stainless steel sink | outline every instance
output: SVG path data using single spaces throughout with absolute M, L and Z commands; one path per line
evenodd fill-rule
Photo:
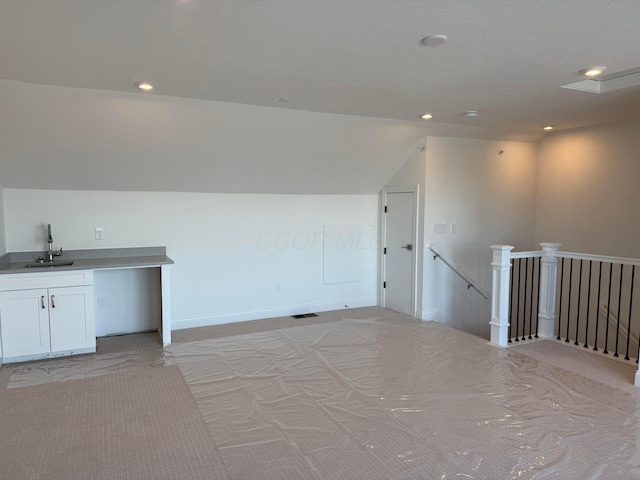
M 65 262 L 38 262 L 28 263 L 22 268 L 29 268 L 27 269 L 36 268 L 41 268 L 39 269 L 47 268 L 51 268 L 68 266 L 72 266 L 74 262 L 72 261 L 67 261 Z

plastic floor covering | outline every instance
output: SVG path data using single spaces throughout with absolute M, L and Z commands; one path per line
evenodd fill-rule
M 377 318 L 343 318 L 337 321 L 177 343 L 165 348 L 145 346 L 135 350 L 28 363 L 11 367 L 8 389 L 123 372 L 142 367 L 178 366 L 231 479 L 272 480 L 301 479 L 560 479 L 640 478 L 640 391 L 620 389 L 513 349 L 499 349 L 474 336 L 431 322 L 420 323 L 409 317 L 379 309 Z M 567 348 L 557 344 L 547 348 Z M 350 315 L 347 310 L 335 315 Z

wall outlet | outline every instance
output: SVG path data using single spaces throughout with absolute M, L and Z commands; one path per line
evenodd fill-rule
M 95 228 L 95 240 L 103 240 L 104 238 L 104 232 L 103 228 L 102 228 L 98 227 L 100 228 Z
M 97 306 L 97 308 L 101 309 L 106 308 L 106 296 L 97 296 L 96 300 Z
M 281 286 L 280 282 L 275 282 L 274 285 L 273 291 L 276 292 L 280 292 L 281 290 Z

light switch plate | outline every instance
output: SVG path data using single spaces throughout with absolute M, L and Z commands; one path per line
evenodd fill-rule
M 447 234 L 448 232 L 448 224 L 444 223 L 436 223 L 434 224 L 433 225 L 433 234 Z
M 104 229 L 102 228 L 96 228 L 95 231 L 95 240 L 103 240 L 104 238 Z

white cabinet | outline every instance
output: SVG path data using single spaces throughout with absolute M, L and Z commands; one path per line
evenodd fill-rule
M 50 352 L 49 313 L 47 302 L 47 289 L 30 290 L 5 292 L 0 293 L 0 326 L 2 334 L 2 348 L 4 357 L 13 357 Z
M 96 341 L 93 313 L 93 288 L 85 286 L 79 287 L 64 287 L 49 289 L 49 325 L 51 348 L 51 352 L 78 349 L 91 347 L 95 349 Z
M 92 272 L 71 272 L 67 273 L 6 275 L 0 281 L 0 301 L 0 328 L 3 362 L 8 362 L 79 353 L 95 352 L 96 343 L 94 321 Z

